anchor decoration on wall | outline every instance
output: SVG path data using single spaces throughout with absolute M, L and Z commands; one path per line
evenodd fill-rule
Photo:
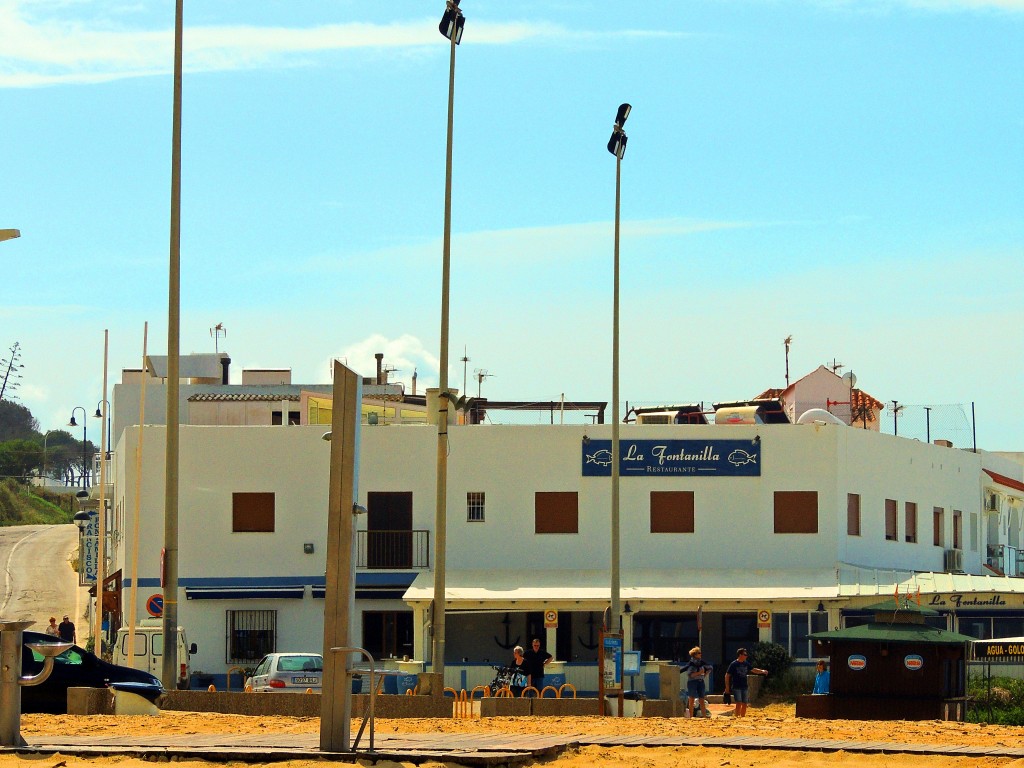
M 588 612 L 587 624 L 588 626 L 588 641 L 584 641 L 582 637 L 578 636 L 577 639 L 583 647 L 589 650 L 593 650 L 598 647 L 598 643 L 594 637 L 594 620 L 592 612 Z
M 510 639 L 510 627 L 511 621 L 508 613 L 506 612 L 502 621 L 505 628 L 505 640 L 504 644 L 497 636 L 493 637 L 497 645 L 507 650 L 512 648 L 519 644 L 520 636 L 517 636 L 514 641 Z

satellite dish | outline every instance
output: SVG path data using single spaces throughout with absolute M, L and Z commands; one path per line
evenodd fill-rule
M 842 379 L 847 384 L 850 389 L 852 389 L 856 386 L 857 380 L 856 376 L 851 370 L 843 374 Z

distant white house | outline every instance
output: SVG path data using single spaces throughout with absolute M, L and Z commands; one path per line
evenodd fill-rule
M 823 365 L 783 389 L 769 389 L 759 395 L 757 399 L 779 399 L 791 423 L 796 423 L 802 414 L 813 409 L 820 409 L 833 414 L 849 425 L 864 429 L 880 431 L 880 415 L 885 406 L 875 398 L 852 385 L 855 381 L 851 374 L 842 377 Z

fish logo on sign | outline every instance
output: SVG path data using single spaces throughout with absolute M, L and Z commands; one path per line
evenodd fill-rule
M 848 657 L 848 667 L 854 671 L 861 671 L 865 669 L 867 665 L 867 660 L 865 656 L 857 654 Z
M 727 458 L 728 461 L 735 466 L 739 467 L 748 464 L 756 463 L 757 456 L 741 449 L 736 449 L 731 452 Z
M 904 660 L 904 665 L 908 670 L 915 671 L 921 670 L 924 664 L 923 656 L 912 654 L 906 656 Z
M 610 450 L 603 449 L 595 452 L 595 453 L 586 455 L 586 462 L 596 464 L 600 466 L 607 466 L 611 464 L 612 454 Z

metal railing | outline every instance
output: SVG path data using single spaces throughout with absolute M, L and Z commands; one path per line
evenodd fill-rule
M 986 563 L 992 568 L 1008 576 L 1024 576 L 1024 550 L 1019 548 L 1001 544 L 995 545 L 989 544 L 987 551 Z
M 357 531 L 357 550 L 356 567 L 370 569 L 425 569 L 430 567 L 430 532 L 426 530 L 377 530 L 375 531 Z

